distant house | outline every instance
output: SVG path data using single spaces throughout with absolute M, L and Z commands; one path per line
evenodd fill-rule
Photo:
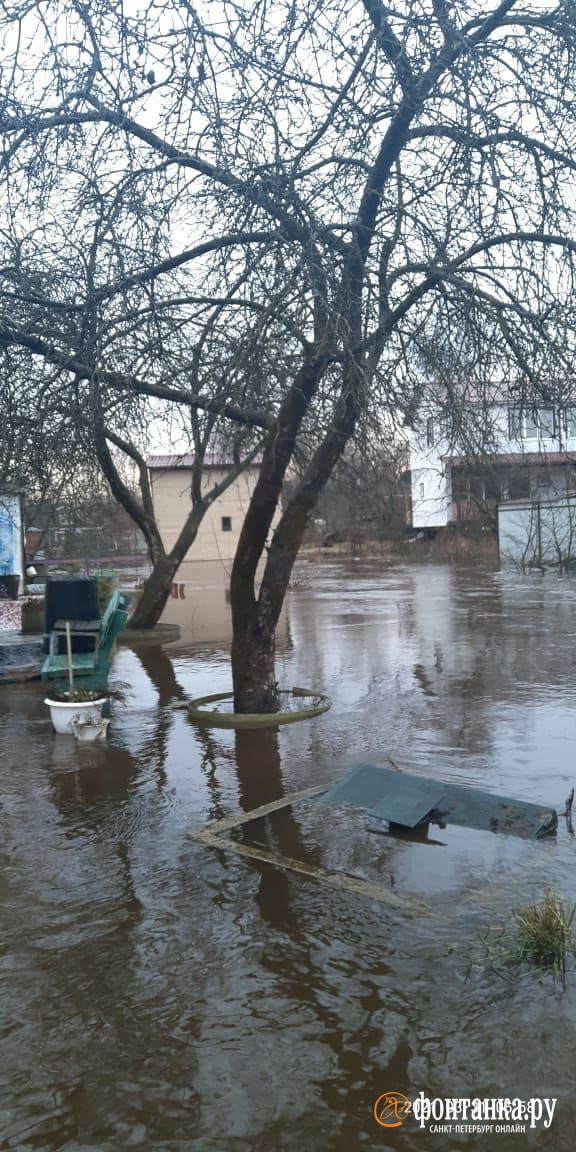
M 195 541 L 185 558 L 184 564 L 214 562 L 224 562 L 229 565 L 234 557 L 242 525 L 259 473 L 259 462 L 253 462 L 237 478 L 209 508 L 202 521 Z M 168 550 L 174 545 L 191 507 L 192 455 L 152 455 L 147 462 L 150 475 L 154 507 L 159 528 L 165 546 Z M 224 479 L 234 465 L 220 456 L 213 455 L 206 457 L 203 467 L 203 491 L 209 490 Z
M 450 406 L 450 416 L 446 415 L 447 406 L 429 396 L 421 405 L 412 428 L 408 432 L 410 490 L 410 522 L 414 528 L 432 528 L 487 516 L 494 519 L 497 504 L 509 500 L 550 500 L 576 492 L 576 406 L 553 407 L 521 405 L 494 387 L 481 401 L 466 397 Z
M 181 564 L 171 590 L 171 596 L 164 611 L 163 620 L 179 626 L 183 643 L 229 643 L 232 633 L 229 589 L 231 568 L 245 515 L 259 475 L 259 461 L 254 461 L 237 478 L 209 508 L 201 522 L 196 539 Z M 191 506 L 190 490 L 193 458 L 188 455 L 153 455 L 147 460 L 157 521 L 166 549 L 173 546 Z M 211 456 L 204 461 L 203 476 L 203 490 L 211 488 L 227 476 L 233 464 L 221 457 Z M 284 644 L 289 642 L 288 616 L 283 611 L 277 626 L 277 641 Z

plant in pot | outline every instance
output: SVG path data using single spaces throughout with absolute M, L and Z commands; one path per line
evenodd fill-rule
M 106 734 L 107 722 L 102 720 L 102 709 L 107 699 L 101 692 L 75 687 L 71 643 L 70 625 L 66 625 L 66 639 L 68 670 L 68 683 L 66 688 L 52 688 L 44 702 L 49 708 L 52 725 L 57 733 L 74 734 L 83 729 L 81 739 L 97 739 Z

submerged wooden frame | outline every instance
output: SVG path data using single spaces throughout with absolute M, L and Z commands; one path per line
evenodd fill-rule
M 205 845 L 219 850 L 228 851 L 252 860 L 269 864 L 277 869 L 296 873 L 306 878 L 329 886 L 335 889 L 361 895 L 405 912 L 420 913 L 427 910 L 426 904 L 413 897 L 400 895 L 384 885 L 347 874 L 333 871 L 280 854 L 275 854 L 267 849 L 239 842 L 226 836 L 227 832 L 240 828 L 246 824 L 318 795 L 328 790 L 325 786 L 317 786 L 289 794 L 280 799 L 258 807 L 246 813 L 239 813 L 204 826 L 189 833 L 192 838 Z
M 212 823 L 190 833 L 193 838 L 207 846 L 234 853 L 245 858 L 268 864 L 280 870 L 293 872 L 336 889 L 362 895 L 392 907 L 415 913 L 430 910 L 422 901 L 410 896 L 401 896 L 387 886 L 342 872 L 331 870 L 271 851 L 266 848 L 237 841 L 226 834 L 256 820 L 306 800 L 325 795 L 328 803 L 350 803 L 389 823 L 394 818 L 392 810 L 380 811 L 379 784 L 374 795 L 354 795 L 354 785 L 358 794 L 358 777 L 364 772 L 390 772 L 374 765 L 360 763 L 335 786 L 317 786 L 292 793 L 275 801 Z M 429 787 L 433 785 L 433 794 L 416 797 L 425 816 L 417 808 L 408 819 L 404 813 L 402 824 L 404 830 L 423 827 L 430 821 L 445 825 L 439 820 L 445 816 L 434 807 L 428 811 L 431 802 L 436 803 L 434 788 L 441 788 L 442 801 L 447 800 L 448 815 L 452 815 L 454 824 L 492 832 L 496 831 L 537 838 L 556 831 L 557 815 L 554 809 L 488 793 L 480 790 L 439 781 L 432 781 L 404 772 L 392 757 L 387 756 L 393 770 L 392 778 L 419 783 L 424 779 Z M 496 816 L 489 811 L 491 803 L 498 811 Z M 520 826 L 523 814 L 526 820 L 526 828 Z M 467 804 L 471 807 L 471 813 L 464 810 Z

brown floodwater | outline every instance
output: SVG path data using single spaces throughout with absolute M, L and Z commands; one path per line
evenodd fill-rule
M 576 582 L 570 579 L 439 566 L 327 561 L 298 565 L 279 642 L 279 680 L 329 693 L 334 709 L 322 717 L 273 732 L 239 733 L 195 728 L 178 704 L 190 697 L 229 689 L 227 645 L 183 641 L 173 649 L 119 650 L 112 673 L 115 692 L 108 745 L 82 746 L 51 733 L 40 684 L 3 687 L 0 692 L 0 905 L 1 1097 L 0 1149 L 93 1152 L 152 1149 L 163 1152 L 350 1152 L 368 1149 L 574 1150 L 576 1120 L 576 972 L 570 964 L 566 989 L 528 973 L 512 980 L 490 966 L 482 941 L 491 927 L 509 922 L 513 909 L 541 896 L 548 885 L 575 900 L 576 842 L 561 818 L 557 837 L 539 842 L 453 828 L 431 829 L 429 842 L 393 839 L 373 831 L 375 821 L 361 812 L 322 807 L 309 800 L 243 827 L 235 836 L 269 851 L 377 881 L 399 898 L 395 907 L 199 843 L 189 834 L 205 824 L 314 785 L 333 784 L 355 760 L 383 763 L 388 752 L 422 772 L 563 808 L 576 776 Z M 523 1135 L 424 1134 L 408 1119 L 399 1129 L 381 1129 L 372 1117 L 375 1099 L 388 1090 L 430 1096 L 557 1097 L 553 1126 Z M 178 604 L 183 621 L 194 605 Z

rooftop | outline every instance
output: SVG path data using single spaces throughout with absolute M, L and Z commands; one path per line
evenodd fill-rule
M 476 407 L 499 406 L 514 407 L 528 411 L 533 408 L 549 408 L 572 406 L 576 403 L 576 386 L 573 380 L 558 381 L 550 380 L 535 384 L 520 381 L 512 382 L 507 381 L 445 380 L 436 379 L 428 381 L 422 386 L 419 404 L 425 410 L 428 404 L 447 406 L 461 405 L 465 407 Z
M 152 470 L 186 468 L 192 468 L 194 461 L 194 455 L 187 453 L 182 454 L 157 454 L 147 457 L 148 468 Z M 206 453 L 203 462 L 203 468 L 229 469 L 235 467 L 235 462 L 227 456 L 217 453 Z M 259 467 L 261 460 L 261 456 L 257 456 L 247 467 Z
M 468 454 L 468 455 L 447 454 L 442 456 L 442 460 L 448 462 L 455 467 L 466 466 L 472 464 L 478 465 L 480 459 L 488 460 L 500 464 L 519 465 L 542 464 L 548 465 L 553 464 L 561 465 L 576 462 L 576 457 L 574 453 L 562 451 L 518 452 L 502 452 L 495 451 L 487 451 L 481 455 Z

